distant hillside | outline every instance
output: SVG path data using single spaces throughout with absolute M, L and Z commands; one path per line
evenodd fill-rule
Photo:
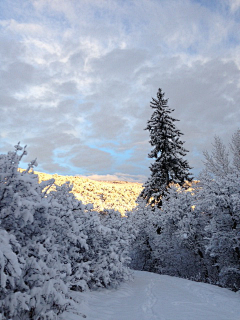
M 53 178 L 54 178 L 57 185 L 61 185 L 68 181 L 73 185 L 73 192 L 77 199 L 81 200 L 85 204 L 92 203 L 94 207 L 97 211 L 104 211 L 104 209 L 112 209 L 117 210 L 123 214 L 127 211 L 131 210 L 136 206 L 135 202 L 138 196 L 142 189 L 142 184 L 138 183 L 119 181 L 96 181 L 85 178 L 78 176 L 63 176 L 55 174 L 53 175 L 43 173 L 34 171 L 39 177 L 39 182 Z

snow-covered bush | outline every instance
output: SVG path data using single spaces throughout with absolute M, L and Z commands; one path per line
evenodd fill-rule
M 128 279 L 130 272 L 128 267 L 130 260 L 128 255 L 129 243 L 131 236 L 128 232 L 131 228 L 127 221 L 121 217 L 121 215 L 113 210 L 105 210 L 105 214 L 94 211 L 92 204 L 84 205 L 79 201 L 70 192 L 72 188 L 68 183 L 60 187 L 56 185 L 56 191 L 52 191 L 48 195 L 55 218 L 53 226 L 50 228 L 54 231 L 56 242 L 60 245 L 58 250 L 62 263 L 70 263 L 71 273 L 68 278 L 72 290 L 84 290 L 88 287 L 89 288 L 116 286 L 122 281 Z
M 168 196 L 163 199 L 163 205 L 160 212 L 155 216 L 154 224 L 158 232 L 153 232 L 153 237 L 151 246 L 153 252 L 152 254 L 156 272 L 172 275 L 199 281 L 208 281 L 209 274 L 208 267 L 205 263 L 206 259 L 205 250 L 205 232 L 204 228 L 206 223 L 207 217 L 200 213 L 196 204 L 197 203 L 198 185 L 194 186 L 195 190 L 192 192 L 178 186 L 172 185 L 168 191 Z
M 67 289 L 63 276 L 65 265 L 61 264 L 53 253 L 55 250 L 55 240 L 49 231 L 49 223 L 50 217 L 48 213 L 50 205 L 42 192 L 41 187 L 38 183 L 38 178 L 31 169 L 36 163 L 36 161 L 31 162 L 27 170 L 19 173 L 18 168 L 19 161 L 26 153 L 25 147 L 23 150 L 19 144 L 15 148 L 15 152 L 10 152 L 6 155 L 0 155 L 0 222 L 1 234 L 4 238 L 1 248 L 0 254 L 2 258 L 1 265 L 1 299 L 0 303 L 2 312 L 2 319 L 57 319 L 57 315 L 64 311 L 71 304 L 71 300 L 66 297 Z
M 108 252 L 104 260 L 99 254 L 100 261 L 95 262 L 98 266 L 98 268 L 101 267 L 105 270 L 109 270 L 109 279 L 107 285 L 112 285 L 116 286 L 119 282 L 124 281 L 130 279 L 132 274 L 128 267 L 131 261 L 130 256 L 130 246 L 132 242 L 135 237 L 135 231 L 131 222 L 127 217 L 123 217 L 120 212 L 112 210 L 105 210 L 104 213 L 100 214 L 100 220 L 103 227 L 101 228 L 104 235 L 106 236 L 102 237 L 103 247 Z M 106 241 L 111 245 L 106 246 Z
M 220 139 L 216 136 L 212 153 L 205 152 L 205 168 L 200 177 L 200 182 L 192 185 L 192 189 L 188 190 L 174 185 L 167 189 L 167 193 L 162 199 L 162 204 L 161 208 L 139 205 L 132 216 L 138 232 L 137 240 L 133 245 L 132 255 L 133 259 L 132 266 L 137 269 L 162 273 L 215 284 L 235 290 L 240 290 L 240 165 L 240 129 L 233 136 L 230 146 L 231 154 Z
M 134 226 L 135 233 L 136 235 L 134 240 L 131 245 L 131 268 L 136 270 L 153 271 L 152 250 L 150 243 L 151 243 L 152 237 L 154 230 L 153 222 L 155 213 L 152 207 L 147 205 L 145 201 L 139 198 L 137 207 L 130 213 L 128 218 Z M 160 210 L 156 208 L 157 212 Z
M 203 213 L 208 215 L 209 219 L 206 228 L 208 236 L 208 241 L 206 245 L 206 251 L 212 262 L 212 267 L 217 275 L 215 281 L 219 285 L 237 290 L 240 290 L 240 130 L 237 130 L 232 137 L 230 145 L 230 154 L 227 150 L 225 146 L 220 139 L 216 136 L 213 146 L 213 150 L 211 154 L 205 153 L 205 169 L 200 177 L 201 185 L 201 192 L 199 198 L 199 208 Z
M 139 240 L 134 245 L 133 267 L 141 270 L 145 270 L 158 273 L 198 280 L 206 278 L 208 273 L 204 264 L 204 220 L 195 209 L 196 197 L 195 193 L 186 190 L 180 186 L 172 185 L 168 190 L 168 194 L 162 198 L 162 208 L 153 208 L 149 206 L 139 206 L 136 213 L 136 217 L 139 226 L 137 239 Z
M 31 162 L 27 170 L 19 171 L 18 164 L 27 151 L 18 144 L 15 148 L 15 152 L 10 152 L 6 155 L 0 155 L 0 303 L 0 319 L 7 320 L 23 319 L 28 320 L 58 319 L 60 314 L 72 306 L 72 301 L 69 295 L 70 290 L 83 290 L 99 286 L 108 286 L 115 285 L 128 277 L 129 273 L 128 265 L 129 259 L 123 246 L 128 244 L 125 234 L 121 231 L 124 226 L 123 220 L 119 219 L 119 228 L 107 224 L 98 212 L 93 211 L 91 205 L 83 205 L 81 201 L 77 200 L 71 192 L 71 186 L 67 183 L 60 187 L 56 186 L 54 191 L 49 192 L 50 187 L 54 186 L 54 179 L 38 184 L 38 177 L 33 170 L 36 161 Z
M 240 175 L 236 173 L 229 173 L 224 176 L 215 176 L 213 180 L 211 176 L 206 174 L 201 177 L 202 193 L 201 195 L 202 201 L 199 201 L 199 209 L 210 217 L 209 218 L 206 228 L 208 237 L 206 245 L 206 251 L 212 263 L 212 268 L 215 272 L 215 278 L 214 282 L 224 287 L 228 287 L 236 290 L 240 290 Z
M 3 319 L 10 319 L 14 313 L 14 309 L 17 308 L 21 310 L 27 310 L 28 308 L 27 304 L 29 301 L 30 296 L 21 292 L 21 285 L 20 281 L 22 273 L 23 266 L 25 262 L 23 258 L 18 256 L 17 253 L 21 247 L 14 236 L 9 234 L 6 230 L 0 229 L 0 281 L 1 285 L 0 290 L 0 307 L 1 313 Z

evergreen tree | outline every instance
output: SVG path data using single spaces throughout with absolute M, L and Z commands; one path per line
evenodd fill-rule
M 184 142 L 180 140 L 181 132 L 176 128 L 175 123 L 178 120 L 171 117 L 170 113 L 175 110 L 169 108 L 167 99 L 164 99 L 164 94 L 160 88 L 157 93 L 157 99 L 152 98 L 150 105 L 154 110 L 145 130 L 149 130 L 150 134 L 150 143 L 153 148 L 149 154 L 149 158 L 154 158 L 155 162 L 150 165 L 151 175 L 145 184 L 143 190 L 140 195 L 141 198 L 145 199 L 148 204 L 161 206 L 161 197 L 166 194 L 166 191 L 170 184 L 176 183 L 182 186 L 186 180 L 191 181 L 192 179 L 189 172 L 190 167 L 187 161 L 183 159 L 188 151 L 183 146 Z

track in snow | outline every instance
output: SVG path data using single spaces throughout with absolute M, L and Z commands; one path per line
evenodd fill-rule
M 84 315 L 86 320 L 240 320 L 240 294 L 232 292 L 226 289 L 219 288 L 219 287 L 178 278 L 145 272 L 134 271 L 134 282 L 123 283 L 117 290 L 104 290 L 74 294 L 79 303 L 77 307 L 80 313 Z M 85 319 L 80 315 L 76 315 L 65 312 L 63 320 L 78 320 Z

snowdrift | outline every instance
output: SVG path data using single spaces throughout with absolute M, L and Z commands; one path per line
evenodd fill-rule
M 226 289 L 211 285 L 173 277 L 140 271 L 134 271 L 134 281 L 121 284 L 119 288 L 115 290 L 101 290 L 92 292 L 74 293 L 73 297 L 76 301 L 76 308 L 80 313 L 65 313 L 61 319 L 77 320 L 86 318 L 88 320 L 240 320 L 240 294 Z

